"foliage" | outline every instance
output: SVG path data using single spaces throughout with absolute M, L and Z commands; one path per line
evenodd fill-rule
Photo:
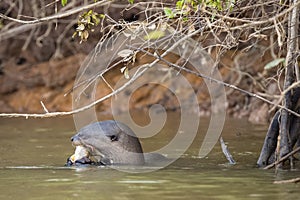
M 278 59 L 274 59 L 274 60 L 270 62 L 265 65 L 264 69 L 269 69 L 273 68 L 277 66 L 281 63 L 284 63 L 285 62 L 285 58 L 276 58 Z
M 163 7 L 164 15 L 170 19 L 181 18 L 182 22 L 188 21 L 189 17 L 193 15 L 198 11 L 200 7 L 208 7 L 215 10 L 220 11 L 233 8 L 235 0 L 227 0 L 223 1 L 219 0 L 177 0 L 175 5 L 173 8 L 167 7 Z M 89 32 L 94 31 L 93 27 L 98 25 L 101 19 L 105 18 L 105 15 L 97 13 L 91 10 L 83 13 L 79 16 L 78 25 L 73 35 L 73 39 L 77 34 L 80 39 L 80 43 L 87 40 L 89 36 Z M 157 31 L 153 31 L 153 32 L 149 34 L 147 40 L 156 39 L 163 36 L 161 32 Z M 67 4 L 67 0 L 61 0 L 61 4 L 64 6 Z M 128 0 L 128 4 L 133 4 L 136 2 L 133 0 Z M 95 3 L 98 0 L 94 0 Z
M 216 10 L 220 11 L 233 8 L 235 1 L 236 0 L 227 0 L 223 1 L 219 0 L 177 0 L 175 8 L 171 9 L 172 8 L 166 7 L 164 8 L 164 12 L 167 17 L 171 19 L 180 16 L 188 16 L 188 15 L 198 11 L 199 7 L 209 7 Z
M 98 25 L 102 19 L 106 18 L 104 14 L 99 14 L 93 11 L 94 10 L 90 10 L 86 12 L 85 12 L 79 16 L 79 19 L 77 23 L 77 27 L 72 37 L 75 37 L 77 34 L 80 38 L 80 43 L 87 40 L 89 36 L 89 32 L 91 31 L 92 32 L 94 31 L 93 27 Z
M 64 6 L 68 3 L 68 0 L 61 0 L 61 5 Z
M 143 38 L 146 40 L 153 40 L 158 39 L 164 36 L 165 34 L 165 32 L 161 30 L 156 30 L 149 32 L 148 35 L 147 35 Z
M 134 0 L 128 0 L 129 3 L 132 4 L 134 3 Z

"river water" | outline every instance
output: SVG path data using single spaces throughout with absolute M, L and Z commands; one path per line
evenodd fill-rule
M 0 153 L 1 157 L 0 168 L 0 199 L 37 199 L 41 200 L 52 199 L 134 199 L 224 199 L 298 199 L 300 194 L 300 184 L 274 184 L 274 180 L 284 180 L 300 176 L 300 170 L 286 171 L 281 171 L 275 174 L 274 170 L 265 170 L 257 169 L 255 165 L 268 125 L 254 125 L 243 120 L 227 118 L 222 134 L 223 138 L 237 163 L 236 165 L 229 165 L 222 152 L 218 142 L 214 149 L 204 158 L 199 159 L 198 154 L 203 134 L 207 128 L 208 118 L 201 119 L 197 137 L 189 149 L 180 159 L 165 168 L 149 173 L 128 173 L 107 167 L 68 168 L 63 166 L 66 160 L 74 151 L 69 138 L 75 133 L 74 122 L 72 118 L 58 118 L 54 119 L 0 119 Z M 167 134 L 162 133 L 152 138 L 142 141 L 144 148 L 150 150 L 157 145 L 161 145 L 158 141 L 164 141 Z M 172 130 L 172 123 L 168 123 L 165 130 Z M 173 118 L 177 117 L 176 113 Z

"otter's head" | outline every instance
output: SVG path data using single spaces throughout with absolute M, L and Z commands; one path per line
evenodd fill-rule
M 143 151 L 140 143 L 138 139 L 130 128 L 122 123 L 111 120 L 105 121 L 93 123 L 84 127 L 75 135 L 71 139 L 74 146 L 79 146 L 85 148 L 88 152 L 88 156 L 83 160 L 89 160 L 106 165 L 144 165 L 144 160 Z

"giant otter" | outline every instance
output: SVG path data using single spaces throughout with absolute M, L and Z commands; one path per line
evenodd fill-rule
M 75 135 L 71 139 L 73 145 L 76 146 L 75 154 L 68 158 L 66 165 L 68 166 L 77 165 L 91 164 L 96 165 L 143 165 L 147 162 L 152 162 L 149 160 L 163 160 L 166 158 L 159 154 L 147 153 L 143 153 L 143 151 L 139 140 L 134 133 L 129 127 L 122 123 L 117 121 L 111 120 L 106 121 L 96 122 L 91 124 L 84 127 Z

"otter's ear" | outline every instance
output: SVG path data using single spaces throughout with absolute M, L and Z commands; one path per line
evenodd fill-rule
M 111 135 L 110 138 L 111 141 L 117 141 L 118 140 L 118 136 L 116 135 Z

